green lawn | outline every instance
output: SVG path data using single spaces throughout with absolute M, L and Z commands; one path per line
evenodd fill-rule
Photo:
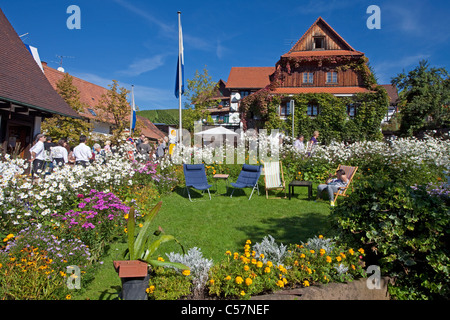
M 291 243 L 300 243 L 315 235 L 333 236 L 328 217 L 330 212 L 329 201 L 314 202 L 307 199 L 307 188 L 295 188 L 296 195 L 291 200 L 285 199 L 266 199 L 264 191 L 258 196 L 255 192 L 251 200 L 247 200 L 251 189 L 236 190 L 233 197 L 218 195 L 213 190 L 211 202 L 206 193 L 203 197 L 197 192 L 194 202 L 190 202 L 183 188 L 177 188 L 169 195 L 162 198 L 163 204 L 158 215 L 154 221 L 155 229 L 160 225 L 167 234 L 175 236 L 183 245 L 186 251 L 190 248 L 197 247 L 201 249 L 203 256 L 218 262 L 223 258 L 226 250 L 242 252 L 245 241 L 249 239 L 254 243 L 260 241 L 269 234 L 274 237 L 276 241 L 287 245 Z M 123 243 L 114 243 L 103 260 L 103 264 L 96 273 L 95 279 L 81 297 L 74 295 L 78 299 L 84 299 L 88 298 L 93 300 L 114 298 L 117 291 L 120 286 L 120 281 L 112 266 L 112 262 L 127 246 Z M 180 247 L 173 244 L 164 244 L 159 252 L 162 257 L 166 258 L 165 253 L 173 251 L 180 252 Z M 219 183 L 219 192 L 225 192 L 225 185 Z M 263 184 L 259 188 L 263 191 Z

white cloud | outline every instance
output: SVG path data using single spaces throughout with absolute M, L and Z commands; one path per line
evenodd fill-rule
M 390 59 L 389 61 L 385 61 L 378 63 L 372 64 L 375 71 L 375 75 L 377 76 L 379 84 L 386 84 L 390 83 L 392 77 L 395 77 L 398 73 L 402 72 L 405 68 L 414 66 L 418 65 L 420 60 L 428 59 L 432 55 L 423 53 L 418 54 L 405 56 L 398 59 Z
M 134 85 L 134 90 L 135 102 L 140 110 L 147 109 L 166 109 L 171 108 L 177 105 L 177 101 L 172 90 L 161 89 L 142 85 Z M 78 73 L 72 73 L 71 75 L 89 82 L 103 87 L 109 89 L 109 87 L 112 83 L 112 79 L 108 79 L 91 73 L 85 73 L 82 72 Z M 132 85 L 118 80 L 119 87 L 123 87 L 130 91 L 131 91 Z M 131 95 L 129 95 L 129 100 L 131 103 Z
M 138 76 L 146 72 L 154 70 L 164 65 L 164 60 L 165 56 L 164 54 L 160 54 L 153 57 L 141 59 L 137 60 L 130 65 L 129 66 L 126 70 L 119 71 L 119 73 L 128 76 Z

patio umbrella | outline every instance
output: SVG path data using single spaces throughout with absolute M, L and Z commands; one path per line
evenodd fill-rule
M 238 134 L 231 130 L 225 128 L 221 126 L 195 133 L 195 135 L 200 136 L 201 136 L 206 139 L 209 139 L 214 136 L 215 137 L 217 137 L 221 135 L 228 135 L 229 137 L 233 137 L 238 136 Z

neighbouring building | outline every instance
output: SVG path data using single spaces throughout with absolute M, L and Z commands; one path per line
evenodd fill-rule
M 367 93 L 372 91 L 371 74 L 367 64 L 368 60 L 362 52 L 356 50 L 349 44 L 320 16 L 287 53 L 283 54 L 276 63 L 274 67 L 232 67 L 225 87 L 230 91 L 230 106 L 233 111 L 241 111 L 240 106 L 242 99 L 263 89 L 268 90 L 271 95 L 279 95 L 283 98 L 276 112 L 283 120 L 290 114 L 289 97 L 294 95 L 310 93 L 328 93 L 338 97 L 350 97 L 359 93 Z M 389 85 L 383 85 L 389 95 L 392 110 L 396 110 L 395 105 L 398 98 L 396 87 Z M 251 113 L 240 116 L 248 118 L 242 120 L 249 122 L 247 127 L 258 127 L 258 116 Z M 317 116 L 320 111 L 320 106 L 312 104 L 307 107 L 307 114 L 311 117 Z M 357 111 L 354 106 L 349 106 L 348 111 L 349 118 L 353 116 Z
M 78 114 L 57 94 L 45 76 L 41 69 L 0 8 L 0 135 L 0 142 L 3 150 L 10 152 L 14 150 L 18 151 L 22 157 L 27 157 L 29 148 L 36 134 L 40 132 L 42 119 L 56 114 L 75 118 L 79 118 Z
M 108 89 L 79 78 L 72 75 L 72 84 L 80 91 L 80 100 L 86 107 L 80 114 L 81 117 L 93 124 L 93 133 L 106 135 L 110 135 L 114 127 L 114 121 L 112 117 L 100 117 L 101 110 L 97 107 L 103 98 L 107 94 Z M 147 136 L 151 140 L 156 141 L 166 135 L 155 126 L 152 122 L 145 118 L 137 115 L 137 120 L 140 125 L 141 132 Z M 63 79 L 65 73 L 56 69 L 49 67 L 46 62 L 42 62 L 42 64 L 45 75 L 55 90 L 56 90 L 58 82 Z

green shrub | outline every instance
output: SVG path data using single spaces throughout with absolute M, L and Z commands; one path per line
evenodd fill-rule
M 374 181 L 369 179 L 362 179 L 355 186 L 355 191 L 347 198 L 342 200 L 331 214 L 341 232 L 342 237 L 348 242 L 352 242 L 362 246 L 370 251 L 373 264 L 379 264 L 383 273 L 387 274 L 395 279 L 395 287 L 390 287 L 390 293 L 399 299 L 421 299 L 448 298 L 450 287 L 449 279 L 450 273 L 449 268 L 450 262 L 449 253 L 450 215 L 447 205 L 441 197 L 433 196 L 423 187 L 411 187 L 400 183 L 387 180 Z
M 190 277 L 188 273 L 183 274 L 174 269 L 159 267 L 152 269 L 150 279 L 148 293 L 150 299 L 155 300 L 175 300 L 191 294 L 191 289 L 192 283 Z

